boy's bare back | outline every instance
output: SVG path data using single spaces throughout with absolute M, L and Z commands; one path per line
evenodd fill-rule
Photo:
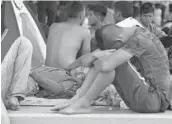
M 76 56 L 79 50 L 81 49 L 82 54 L 85 54 L 90 52 L 90 42 L 91 36 L 89 30 L 78 25 L 76 25 L 68 23 L 55 23 L 50 27 L 49 34 L 47 41 L 47 52 L 46 63 L 44 63 L 48 66 L 50 66 L 58 68 L 65 68 L 70 65 L 70 64 L 76 60 Z

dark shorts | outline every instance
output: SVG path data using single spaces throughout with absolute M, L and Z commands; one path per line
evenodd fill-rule
M 150 113 L 163 112 L 169 107 L 169 102 L 166 98 L 164 94 L 159 90 L 151 86 L 147 83 L 145 81 L 131 65 L 127 62 L 123 64 L 116 68 L 116 74 L 115 79 L 113 82 L 113 83 L 116 88 L 116 89 L 128 107 L 132 110 L 136 112 Z

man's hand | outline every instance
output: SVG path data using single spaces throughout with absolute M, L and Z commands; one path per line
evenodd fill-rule
M 94 57 L 99 58 L 104 56 L 108 56 L 114 53 L 115 51 L 115 49 L 108 50 L 104 50 L 102 51 L 98 49 L 92 53 Z
M 80 57 L 81 59 L 81 66 L 90 67 L 94 64 L 93 63 L 97 58 L 92 55 L 92 53 L 87 53 L 89 54 L 86 54 Z
M 92 53 L 87 53 L 89 54 L 86 54 L 82 56 L 79 58 L 66 68 L 64 69 L 70 71 L 80 66 L 83 66 L 88 67 L 92 66 L 94 60 L 95 61 L 97 58 L 92 55 Z

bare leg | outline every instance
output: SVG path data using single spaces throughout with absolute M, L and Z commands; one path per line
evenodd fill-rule
M 52 108 L 53 111 L 55 111 L 65 108 L 74 103 L 86 93 L 91 86 L 93 82 L 98 74 L 98 73 L 95 68 L 91 68 L 84 82 L 83 83 L 83 84 L 80 89 L 78 93 L 70 100 L 64 103 L 60 104 L 57 105 Z
M 86 94 L 82 94 L 82 95 L 79 100 L 78 100 L 73 104 L 66 108 L 61 110 L 60 113 L 67 114 L 73 114 L 82 113 L 86 113 L 90 112 L 88 108 L 92 101 L 96 99 L 103 90 L 113 82 L 115 75 L 115 71 L 111 71 L 113 72 L 102 72 L 98 73 L 98 74 L 95 79 L 96 80 L 91 80 L 94 78 L 90 76 L 91 77 L 86 77 L 86 81 L 84 81 L 85 84 L 90 83 L 93 81 L 93 83 L 89 89 L 84 93 Z M 86 86 L 82 85 L 81 89 L 85 89 L 84 87 Z M 95 76 L 94 74 L 93 76 Z M 82 90 L 81 91 L 82 93 Z
M 70 100 L 67 101 L 67 102 L 60 104 L 59 104 L 52 108 L 52 110 L 56 111 L 64 108 L 74 103 L 86 93 L 89 89 L 93 83 L 99 73 L 94 67 L 92 67 L 89 72 L 84 82 L 83 83 L 82 87 L 80 88 L 78 93 Z M 93 52 L 91 53 L 95 55 L 88 54 L 84 55 L 78 59 L 73 63 L 69 66 L 69 70 L 71 68 L 76 68 L 79 64 L 83 63 L 80 61 L 89 61 L 87 60 L 93 61 L 97 58 L 105 55 L 110 52 L 99 51 L 101 50 L 96 50 Z
M 32 45 L 30 42 L 30 41 L 23 37 L 19 37 L 12 45 L 4 59 L 1 66 L 1 90 L 2 96 L 1 94 L 2 100 L 3 100 L 6 107 L 11 109 L 16 110 L 19 106 L 19 101 L 17 100 L 23 99 L 26 94 L 27 84 L 29 74 L 31 66 L 32 53 L 33 49 Z

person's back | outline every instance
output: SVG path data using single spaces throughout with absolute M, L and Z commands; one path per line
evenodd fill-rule
M 85 48 L 81 48 L 84 46 L 82 46 L 85 41 L 84 41 L 88 35 L 88 39 L 89 37 L 89 31 L 86 29 L 78 25 L 75 25 L 67 23 L 57 23 L 52 25 L 50 31 L 49 36 L 47 42 L 47 52 L 46 65 L 59 68 L 65 68 L 69 65 L 74 61 L 76 60 L 76 56 L 79 50 Z M 88 42 L 87 40 L 88 44 L 87 46 L 89 46 L 89 40 Z M 89 53 L 89 49 L 88 47 L 88 51 Z
M 81 55 L 85 54 L 90 52 L 90 42 L 91 36 L 89 30 L 80 26 L 82 24 L 84 17 L 84 7 L 82 3 L 78 2 L 73 2 L 67 6 L 67 12 L 68 20 L 67 22 L 59 23 L 55 23 L 50 27 L 49 34 L 47 42 L 47 55 L 45 65 L 58 68 L 65 68 L 70 65 L 70 64 L 76 60 L 76 57 L 79 51 L 81 52 Z
M 132 49 L 134 48 L 137 52 L 136 56 L 138 57 L 138 60 L 142 68 L 141 74 L 149 84 L 151 86 L 162 91 L 167 97 L 168 99 L 169 97 L 170 76 L 169 67 L 169 63 L 167 54 L 165 49 L 160 40 L 152 33 L 144 28 L 138 28 L 130 41 L 129 45 Z M 131 45 L 131 44 L 135 42 L 136 47 Z M 136 52 L 134 51 L 130 50 L 134 53 Z M 137 53 L 139 49 L 139 54 Z M 145 40 L 146 39 L 148 40 Z M 146 52 L 143 52 L 144 51 Z

